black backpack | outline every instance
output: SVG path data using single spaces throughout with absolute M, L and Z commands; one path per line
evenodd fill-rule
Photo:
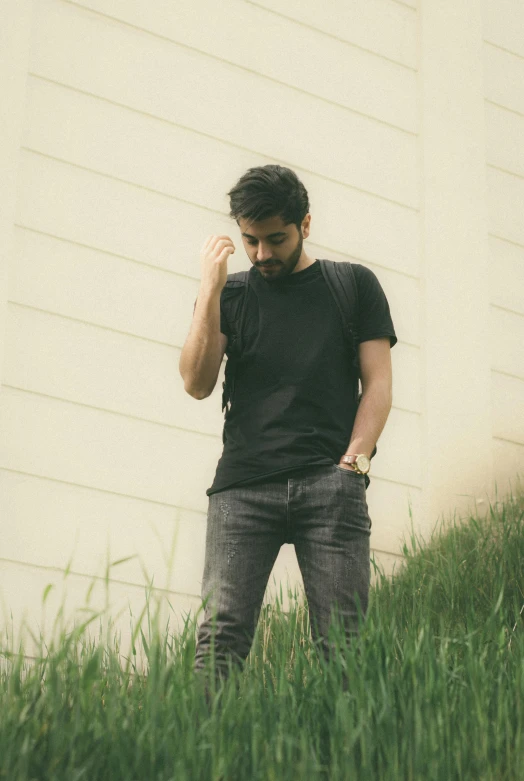
M 359 375 L 358 350 L 355 335 L 359 304 L 357 284 L 351 263 L 319 259 L 320 267 L 328 287 L 340 312 L 347 344 L 358 377 Z M 226 364 L 222 398 L 222 410 L 225 414 L 226 420 L 230 410 L 234 389 L 237 362 L 242 354 L 242 336 L 249 285 L 249 275 L 254 269 L 228 274 L 226 285 L 229 287 L 244 286 L 244 292 L 238 319 L 235 323 L 230 324 L 232 331 L 227 350 L 228 359 Z M 361 394 L 356 386 L 356 402 L 360 402 Z M 376 446 L 371 456 L 376 454 Z

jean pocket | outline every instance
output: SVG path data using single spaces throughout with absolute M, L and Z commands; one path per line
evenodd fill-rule
M 335 469 L 339 471 L 350 475 L 358 479 L 365 479 L 365 475 L 359 473 L 352 469 L 348 469 L 337 464 L 334 464 Z

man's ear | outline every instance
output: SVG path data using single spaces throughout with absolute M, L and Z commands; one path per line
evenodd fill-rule
M 309 212 L 305 217 L 302 224 L 302 234 L 304 239 L 308 237 L 310 228 L 311 216 Z

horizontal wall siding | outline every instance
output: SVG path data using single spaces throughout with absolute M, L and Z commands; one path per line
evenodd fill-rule
M 524 356 L 522 348 L 524 336 L 524 231 L 522 217 L 524 210 L 524 152 L 522 142 L 524 135 L 524 40 L 522 33 L 524 22 L 524 6 L 516 0 L 507 0 L 502 4 L 489 0 L 484 0 L 484 28 L 485 50 L 484 72 L 486 97 L 487 163 L 490 216 L 491 312 L 491 345 L 494 463 L 495 480 L 501 493 L 515 489 L 518 478 L 524 479 Z
M 524 247 L 524 221 L 522 217 L 524 202 L 524 178 L 515 174 L 504 172 L 488 167 L 487 171 L 488 189 L 488 199 L 490 226 L 490 233 L 496 237 L 500 237 Z
M 20 199 L 18 203 L 17 224 L 109 252 L 197 278 L 199 274 L 198 254 L 205 238 L 211 233 L 231 233 L 231 221 L 222 213 L 183 200 L 175 196 L 163 194 L 30 152 L 25 152 L 21 157 L 19 177 Z M 356 259 L 393 268 L 416 278 L 418 264 L 416 251 L 418 226 L 415 213 L 362 194 L 352 192 L 349 188 L 302 174 L 301 178 L 312 195 L 312 230 L 316 239 L 325 250 L 338 252 Z M 246 262 L 239 253 L 235 261 L 242 269 Z M 238 267 L 231 263 L 231 271 Z
M 24 651 L 29 657 L 46 650 L 22 627 L 24 621 L 38 641 L 42 634 L 48 646 L 53 639 L 57 641 L 62 627 L 72 630 L 74 622 L 78 626 L 93 617 L 92 623 L 86 627 L 84 635 L 98 641 L 107 628 L 109 619 L 111 623 L 110 646 L 117 638 L 120 654 L 124 659 L 131 654 L 131 626 L 134 630 L 142 617 L 141 625 L 147 640 L 148 636 L 148 618 L 146 612 L 148 601 L 152 618 L 157 615 L 161 631 L 168 626 L 171 633 L 179 633 L 183 628 L 185 615 L 190 615 L 194 619 L 200 606 L 200 598 L 171 595 L 156 589 L 147 594 L 144 586 L 117 582 L 100 578 L 91 578 L 70 573 L 64 577 L 64 572 L 0 559 L 0 620 L 4 619 L 9 632 L 10 649 L 18 653 L 20 637 L 24 638 Z M 138 642 L 136 663 L 148 665 Z M 56 623 L 60 609 L 62 614 Z
M 33 50 L 31 72 L 56 82 L 62 83 L 220 138 L 266 155 L 315 172 L 413 208 L 417 208 L 416 137 L 407 133 L 249 72 L 204 56 L 200 53 L 57 0 L 38 5 L 35 15 L 39 30 Z M 267 133 L 266 115 L 276 117 L 279 132 Z M 322 121 L 303 122 L 309 116 L 322 117 Z M 327 143 L 325 126 L 329 126 L 329 143 Z M 96 59 L 91 56 L 96 45 Z
M 15 233 L 15 250 L 10 268 L 9 299 L 13 302 L 138 337 L 165 345 L 182 346 L 186 338 L 199 285 L 198 280 L 180 274 L 175 270 L 160 269 L 148 264 L 23 228 L 18 228 Z
M 510 110 L 524 114 L 524 91 L 522 87 L 524 79 L 524 55 L 506 51 L 486 41 L 484 47 L 484 73 L 485 97 L 488 101 Z M 508 29 L 515 24 L 513 18 L 507 18 L 506 23 Z
M 199 511 L 207 511 L 205 491 L 210 485 L 221 450 L 219 437 L 191 432 L 77 404 L 4 387 L 1 420 L 3 435 L 0 445 L 0 463 L 7 469 L 63 481 L 97 489 Z
M 484 40 L 515 53 L 524 57 L 524 37 L 521 33 L 524 29 L 524 6 L 520 0 L 483 0 L 483 34 Z
M 524 246 L 520 247 L 506 240 L 490 236 L 489 244 L 490 248 L 491 303 L 500 308 L 508 309 L 514 312 L 524 315 L 524 297 L 522 292 L 524 288 Z
M 388 479 L 378 479 L 372 476 L 372 482 L 368 490 L 366 498 L 370 517 L 372 521 L 371 536 L 370 540 L 373 550 L 378 553 L 390 553 L 401 554 L 404 542 L 408 538 L 412 527 L 422 534 L 426 534 L 429 528 L 428 519 L 423 517 L 421 505 L 421 488 L 401 484 Z M 378 450 L 382 453 L 382 441 L 378 445 Z M 373 463 L 373 473 L 376 467 Z M 381 457 L 377 454 L 376 458 Z
M 180 596 L 199 595 L 205 536 L 205 514 L 177 508 L 158 502 L 151 502 L 39 477 L 0 470 L 2 516 L 7 512 L 12 520 L 3 534 L 2 557 L 50 568 L 68 568 L 73 572 L 104 577 L 107 563 L 133 557 L 110 570 L 111 580 L 127 583 L 146 584 L 154 577 L 154 587 L 170 590 Z
M 507 440 L 516 444 L 524 445 L 524 376 L 520 378 L 503 375 L 497 372 L 492 372 L 493 412 L 493 432 L 495 437 Z
M 198 403 L 185 392 L 178 370 L 180 350 L 116 332 L 31 309 L 11 305 L 7 328 L 8 338 L 5 385 L 80 404 L 186 430 L 194 430 L 218 437 L 221 433 L 220 400 L 217 393 L 213 403 Z M 223 371 L 217 382 L 217 388 L 221 388 Z
M 249 4 L 270 9 L 280 17 L 287 17 L 298 23 L 324 32 L 336 38 L 361 47 L 413 69 L 417 68 L 417 31 L 416 0 L 406 0 L 400 3 L 395 0 L 347 0 L 343 3 L 327 3 L 323 5 L 320 14 L 318 3 L 313 0 L 288 0 L 284 6 L 277 0 L 248 0 Z
M 30 79 L 29 91 L 31 98 L 24 141 L 28 154 L 25 160 L 28 178 L 32 176 L 32 168 L 36 166 L 38 179 L 54 179 L 63 171 L 73 177 L 71 166 L 99 173 L 115 181 L 113 185 L 117 189 L 120 181 L 122 189 L 118 195 L 127 201 L 142 196 L 136 207 L 144 210 L 144 222 L 149 222 L 146 199 L 158 195 L 170 196 L 180 202 L 179 208 L 201 207 L 206 210 L 204 218 L 209 222 L 223 215 L 215 209 L 220 202 L 226 212 L 225 193 L 233 171 L 240 173 L 251 164 L 268 162 L 260 156 L 257 160 L 229 145 L 188 130 L 182 130 L 134 111 L 121 108 L 72 90 L 36 79 Z M 412 276 L 418 275 L 417 247 L 418 231 L 416 216 L 409 210 L 357 193 L 317 176 L 305 174 L 312 197 L 312 238 L 331 252 L 343 252 L 365 263 L 375 263 Z M 200 272 L 195 248 L 201 248 L 192 236 L 191 265 L 182 269 L 198 278 Z M 137 194 L 124 187 L 133 184 L 154 192 Z M 231 260 L 243 268 L 246 262 L 242 253 Z M 94 179 L 100 188 L 111 187 L 111 183 Z M 174 243 L 179 261 L 185 250 Z M 31 179 L 27 186 L 29 199 L 35 183 Z M 69 170 L 60 165 L 58 161 L 71 163 Z M 93 135 L 98 139 L 96 144 L 90 143 Z M 96 221 L 93 213 L 89 228 Z M 144 147 L 145 136 L 151 141 Z M 121 139 L 116 147 L 113 139 Z M 97 193 L 100 200 L 104 193 Z
M 524 146 L 521 141 L 524 136 L 524 115 L 516 113 L 506 108 L 502 108 L 486 101 L 485 105 L 486 125 L 486 158 L 489 165 L 520 176 L 524 178 Z
M 492 369 L 524 379 L 524 352 L 522 348 L 524 341 L 524 316 L 502 309 L 493 306 L 491 310 L 491 361 Z
M 524 487 L 524 448 L 522 445 L 494 438 L 493 443 L 494 469 L 494 477 L 499 497 L 503 498 L 506 494 L 515 493 L 518 488 L 522 494 Z
M 75 4 L 204 54 L 221 62 L 226 62 L 307 93 L 412 132 L 417 129 L 416 96 L 416 74 L 413 70 L 360 47 L 354 46 L 258 5 L 239 0 L 223 0 L 219 5 L 210 0 L 193 0 L 190 4 L 179 3 L 174 14 L 172 0 L 158 0 L 153 4 L 145 5 L 139 0 L 77 0 Z M 262 122 L 275 121 L 272 114 L 259 117 Z M 216 32 L 224 27 L 225 17 L 228 25 L 222 36 Z

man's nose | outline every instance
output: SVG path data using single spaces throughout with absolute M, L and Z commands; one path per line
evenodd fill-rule
M 271 258 L 271 250 L 269 246 L 259 242 L 257 253 L 257 260 L 262 262 L 270 258 Z

